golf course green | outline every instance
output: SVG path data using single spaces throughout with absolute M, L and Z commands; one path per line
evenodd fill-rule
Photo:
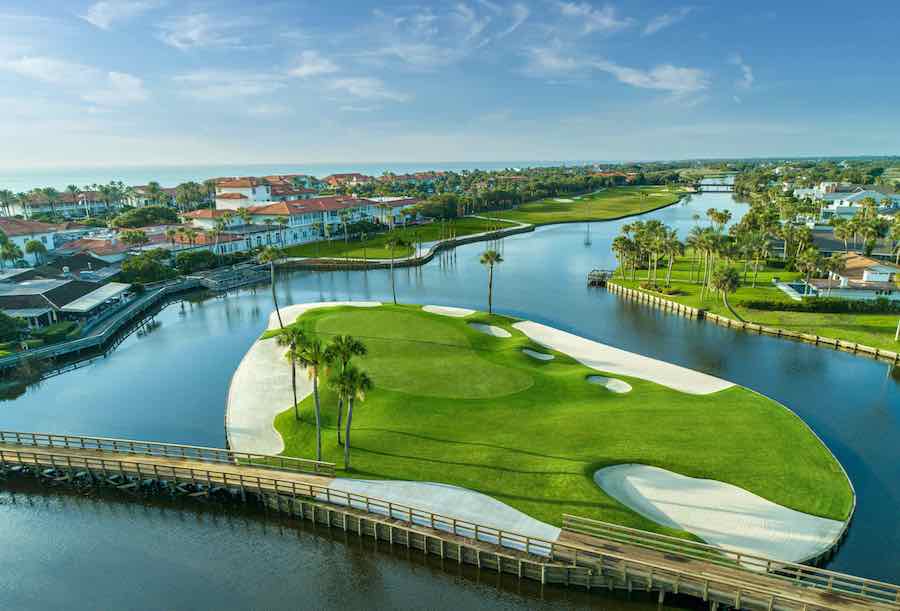
M 707 478 L 733 484 L 786 507 L 825 518 L 847 520 L 853 501 L 852 487 L 832 454 L 798 417 L 778 403 L 738 385 L 707 394 L 688 394 L 647 380 L 610 373 L 603 374 L 626 383 L 632 390 L 616 392 L 587 380 L 598 372 L 563 354 L 538 345 L 513 326 L 515 319 L 480 313 L 458 318 L 423 311 L 420 306 L 386 305 L 371 308 L 329 307 L 307 311 L 292 323 L 327 344 L 335 335 L 350 335 L 364 342 L 369 353 L 353 362 L 370 376 L 374 386 L 354 407 L 352 435 L 352 472 L 342 472 L 343 452 L 336 439 L 337 401 L 324 373 L 320 382 L 323 425 L 324 459 L 338 464 L 338 477 L 410 480 L 448 483 L 485 493 L 538 519 L 558 526 L 565 512 L 653 531 L 684 535 L 654 523 L 613 500 L 594 483 L 593 474 L 602 467 L 630 462 L 654 466 L 696 478 Z M 301 401 L 299 422 L 292 406 L 276 417 L 275 426 L 285 442 L 285 455 L 311 458 L 316 450 L 312 396 Z M 490 336 L 470 323 L 489 324 L 509 332 L 510 337 Z M 555 357 L 540 358 L 524 349 Z M 278 335 L 277 328 L 262 337 Z

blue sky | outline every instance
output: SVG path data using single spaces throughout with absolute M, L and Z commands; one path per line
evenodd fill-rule
M 724 156 L 900 154 L 900 73 L 898 66 L 900 7 L 896 2 L 683 2 L 559 0 L 474 0 L 439 2 L 157 0 L 0 0 L 0 163 L 6 166 L 433 161 L 665 159 Z

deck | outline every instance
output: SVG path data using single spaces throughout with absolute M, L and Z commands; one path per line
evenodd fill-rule
M 59 483 L 91 482 L 136 491 L 151 482 L 193 497 L 234 490 L 244 499 L 252 494 L 270 508 L 301 518 L 450 559 L 522 578 L 579 587 L 654 591 L 662 602 L 667 594 L 683 594 L 707 601 L 713 609 L 721 605 L 740 609 L 790 611 L 846 610 L 900 611 L 900 586 L 846 575 L 813 567 L 723 551 L 719 548 L 572 516 L 564 516 L 563 535 L 556 541 L 542 540 L 432 512 L 328 488 L 336 466 L 325 462 L 236 452 L 222 449 L 104 438 L 0 431 L 0 471 L 28 472 Z

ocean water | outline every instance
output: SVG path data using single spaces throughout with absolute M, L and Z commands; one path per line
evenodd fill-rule
M 81 186 L 106 183 L 115 180 L 131 185 L 142 185 L 154 180 L 167 188 L 188 181 L 200 181 L 210 178 L 228 176 L 257 176 L 277 174 L 310 174 L 321 178 L 331 174 L 357 172 L 377 177 L 387 171 L 400 174 L 436 170 L 499 170 L 509 168 L 540 167 L 566 165 L 581 165 L 594 162 L 582 161 L 532 161 L 459 162 L 440 162 L 422 163 L 400 162 L 330 164 L 321 163 L 222 165 L 71 167 L 20 169 L 0 168 L 0 189 L 8 189 L 14 192 L 25 192 L 38 187 L 53 187 L 61 191 L 71 184 Z

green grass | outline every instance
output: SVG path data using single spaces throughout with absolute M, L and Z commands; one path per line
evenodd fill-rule
M 688 395 L 647 381 L 619 376 L 634 387 L 629 394 L 615 394 L 584 380 L 596 372 L 557 352 L 553 361 L 539 361 L 520 352 L 525 347 L 547 352 L 510 326 L 514 319 L 478 313 L 462 320 L 427 313 L 414 306 L 384 306 L 373 308 L 338 307 L 308 311 L 295 323 L 327 340 L 335 333 L 355 335 L 366 343 L 370 354 L 357 363 L 371 375 L 375 387 L 355 410 L 352 438 L 353 473 L 342 472 L 342 451 L 335 440 L 336 398 L 326 386 L 322 394 L 324 459 L 339 464 L 338 476 L 444 482 L 484 492 L 541 520 L 559 525 L 565 512 L 656 531 L 674 533 L 639 516 L 603 493 L 593 482 L 593 472 L 604 466 L 631 462 L 653 465 L 690 476 L 724 480 L 791 508 L 828 518 L 846 519 L 853 499 L 850 488 L 834 458 L 797 417 L 777 403 L 739 386 L 709 395 Z M 302 402 L 299 423 L 289 408 L 274 420 L 286 444 L 285 455 L 309 458 L 315 454 L 311 396 Z M 468 327 L 470 321 L 490 322 L 512 332 L 512 339 L 493 338 Z
M 408 242 L 431 242 L 448 236 L 448 231 L 459 237 L 513 226 L 507 223 L 470 217 L 463 217 L 444 223 L 442 236 L 442 224 L 438 221 L 424 225 L 396 229 L 390 232 L 375 235 L 365 240 L 352 240 L 346 243 L 341 237 L 328 241 L 298 245 L 285 249 L 288 256 L 296 257 L 351 258 L 390 259 L 390 251 L 384 246 L 389 235 L 398 235 Z M 413 255 L 414 247 L 396 248 L 395 254 L 397 258 Z
M 677 202 L 683 192 L 678 189 L 670 190 L 666 187 L 650 186 L 648 187 L 620 187 L 610 188 L 596 193 L 576 198 L 563 196 L 558 198 L 550 198 L 521 205 L 517 209 L 493 213 L 491 216 L 539 225 L 567 222 L 606 220 L 644 213 Z M 569 202 L 555 201 L 558 199 L 573 200 Z
M 729 296 L 729 301 L 736 312 L 746 321 L 796 332 L 811 334 L 853 342 L 885 350 L 900 351 L 900 344 L 894 338 L 898 322 L 897 314 L 817 313 L 754 310 L 742 305 L 747 301 L 754 300 L 791 301 L 787 295 L 772 284 L 772 278 L 777 277 L 785 281 L 798 280 L 802 274 L 768 267 L 760 270 L 756 288 L 752 287 L 752 271 L 748 274 L 746 283 Z M 683 293 L 679 295 L 660 295 L 665 298 L 690 306 L 703 309 L 722 316 L 734 318 L 724 305 L 722 298 L 713 292 L 708 292 L 702 300 L 700 285 L 690 282 L 691 258 L 681 258 L 675 265 L 672 277 L 672 287 Z M 640 289 L 646 275 L 646 270 L 638 270 L 636 281 L 622 280 L 618 274 L 613 281 L 626 287 Z M 666 272 L 662 269 L 659 273 L 659 283 L 663 284 Z

